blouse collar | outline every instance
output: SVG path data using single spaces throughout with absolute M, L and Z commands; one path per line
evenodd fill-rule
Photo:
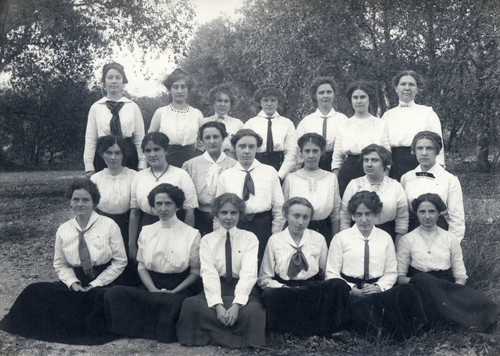
M 88 229 L 101 215 L 94 211 L 92 211 L 88 222 L 84 229 L 82 229 L 75 216 L 71 221 L 78 231 L 84 231 Z
M 412 101 L 407 103 L 402 101 L 399 101 L 399 102 L 398 106 L 401 107 L 414 107 L 416 105 L 413 99 Z
M 105 97 L 104 97 L 99 100 L 96 102 L 102 104 L 106 104 L 107 101 L 115 101 Z M 123 96 L 116 102 L 123 102 L 125 103 L 132 102 L 131 100 Z
M 329 111 L 327 115 L 325 115 L 321 112 L 319 108 L 316 110 L 314 114 L 321 117 L 321 118 L 325 117 L 329 118 L 334 116 L 336 113 L 336 111 L 332 107 L 330 111 Z
M 230 236 L 234 236 L 237 232 L 239 229 L 235 226 L 228 230 L 227 230 L 221 225 L 219 229 L 220 235 L 224 237 L 224 238 L 226 237 L 226 233 L 229 232 L 230 234 Z
M 176 215 L 174 213 L 173 217 L 166 221 L 159 220 L 159 222 L 162 228 L 171 228 L 179 221 Z
M 353 233 L 356 237 L 357 238 L 364 240 L 372 240 L 376 235 L 376 226 L 374 225 L 368 237 L 365 237 L 360 231 L 357 225 L 355 223 L 351 228 L 351 229 Z
M 294 240 L 290 233 L 289 228 L 288 226 L 283 232 L 288 243 L 295 247 L 300 247 L 306 244 L 310 239 L 309 229 L 308 231 L 307 227 L 304 231 L 299 244 L 297 245 Z
M 251 171 L 258 166 L 262 164 L 256 159 L 255 158 L 251 165 L 248 169 L 248 171 Z M 239 162 L 235 165 L 236 169 L 246 172 L 247 170 L 243 168 Z
M 273 119 L 278 117 L 280 116 L 278 112 L 276 110 L 275 112 L 272 116 L 268 116 L 262 109 L 258 114 L 257 116 L 262 117 L 262 118 L 267 119 L 268 117 L 272 117 Z
M 221 151 L 221 152 L 217 160 L 218 161 L 214 161 L 210 155 L 206 150 L 202 155 L 206 160 L 213 164 L 216 163 L 221 163 L 227 157 L 224 152 Z

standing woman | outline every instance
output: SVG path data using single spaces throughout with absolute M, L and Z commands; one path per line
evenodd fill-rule
M 332 238 L 339 230 L 340 208 L 341 201 L 338 189 L 337 177 L 333 173 L 320 169 L 319 165 L 325 149 L 326 143 L 323 137 L 315 133 L 307 133 L 299 138 L 298 143 L 302 157 L 304 161 L 304 167 L 298 171 L 292 173 L 287 176 L 283 185 L 283 192 L 285 201 L 292 197 L 303 197 L 309 200 L 314 208 L 314 220 L 312 216 L 307 228 L 323 234 L 328 246 Z
M 392 148 L 393 164 L 391 168 L 390 177 L 400 181 L 402 175 L 414 168 L 419 164 L 411 153 L 411 145 L 413 138 L 418 132 L 426 130 L 433 131 L 442 138 L 442 134 L 441 123 L 437 114 L 433 111 L 432 107 L 416 104 L 414 100 L 418 92 L 423 91 L 424 83 L 423 79 L 419 74 L 412 70 L 405 70 L 400 72 L 391 80 L 399 99 L 399 105 L 389 110 L 383 115 L 382 119 L 386 121 L 388 126 L 389 140 Z M 437 162 L 443 167 L 445 166 L 444 155 L 444 151 L 442 151 L 437 158 Z
M 233 193 L 245 201 L 246 206 L 244 215 L 239 219 L 238 228 L 253 232 L 259 240 L 259 259 L 262 258 L 267 241 L 271 235 L 282 230 L 284 222 L 281 210 L 283 203 L 283 195 L 278 175 L 273 167 L 260 163 L 255 157 L 257 150 L 262 144 L 262 139 L 255 131 L 248 129 L 242 129 L 235 134 L 231 140 L 239 162 L 233 167 L 223 172 L 219 177 L 216 196 L 226 193 Z
M 135 259 L 137 252 L 137 238 L 142 227 L 157 222 L 158 218 L 151 206 L 149 202 L 148 195 L 153 188 L 162 183 L 168 183 L 178 187 L 184 192 L 183 209 L 179 212 L 179 216 L 184 218 L 184 222 L 190 226 L 194 226 L 194 209 L 198 207 L 198 202 L 195 187 L 189 175 L 183 170 L 179 168 L 171 166 L 166 159 L 169 148 L 169 139 L 164 133 L 153 132 L 146 135 L 141 145 L 150 168 L 140 171 L 134 178 L 131 188 L 131 207 L 129 227 L 129 250 L 130 258 Z
M 144 156 L 141 149 L 141 143 L 145 133 L 142 115 L 138 106 L 131 100 L 123 96 L 124 85 L 128 83 L 123 66 L 117 63 L 104 64 L 101 81 L 105 88 L 106 92 L 106 96 L 92 105 L 89 112 L 85 140 L 84 156 L 85 172 L 88 177 L 106 167 L 103 159 L 96 151 L 98 138 L 108 135 L 112 135 L 125 138 L 126 142 L 125 154 L 127 158 L 123 165 L 134 170 L 147 168 Z
M 183 299 L 190 295 L 189 287 L 198 280 L 200 272 L 199 247 L 200 241 L 200 235 L 198 231 L 182 222 L 176 216 L 176 211 L 182 208 L 184 201 L 184 194 L 181 189 L 170 184 L 163 183 L 155 187 L 148 195 L 150 206 L 156 210 L 160 220 L 154 224 L 144 227 L 139 238 L 139 249 L 137 254 L 138 270 L 142 283 L 141 288 L 125 287 L 117 287 L 108 291 L 105 296 L 105 308 L 109 330 L 116 334 L 151 339 L 163 342 L 173 342 L 177 340 L 175 330 Z
M 354 224 L 351 215 L 348 211 L 348 204 L 354 194 L 360 191 L 373 191 L 378 195 L 383 205 L 381 211 L 374 219 L 374 223 L 376 227 L 383 230 L 389 234 L 396 243 L 402 235 L 406 234 L 408 230 L 408 205 L 405 191 L 399 182 L 384 175 L 391 163 L 391 153 L 385 148 L 378 145 L 372 144 L 361 150 L 361 157 L 365 174 L 363 177 L 353 179 L 348 185 L 343 196 L 340 217 L 340 229 L 344 230 L 349 228 Z
M 442 142 L 441 138 L 437 133 L 429 131 L 423 131 L 416 134 L 413 140 L 411 148 L 419 164 L 419 166 L 403 175 L 401 179 L 401 183 L 406 193 L 410 207 L 413 200 L 424 193 L 437 193 L 445 203 L 448 208 L 439 218 L 437 225 L 455 235 L 460 242 L 464 237 L 465 229 L 464 209 L 462 191 L 460 183 L 457 177 L 447 171 L 437 163 L 437 158 L 442 149 Z M 418 219 L 415 211 L 410 211 L 409 227 L 408 231 L 411 231 L 419 225 Z
M 347 97 L 350 101 L 354 110 L 354 116 L 345 122 L 340 131 L 335 142 L 332 165 L 332 171 L 338 176 L 340 195 L 343 196 L 345 189 L 351 180 L 360 177 L 364 175 L 363 166 L 360 156 L 361 150 L 365 147 L 371 144 L 376 144 L 384 147 L 390 151 L 390 146 L 387 125 L 384 121 L 374 116 L 370 112 L 370 103 L 375 97 L 375 89 L 369 83 L 361 81 L 351 84 L 347 91 Z
M 203 153 L 196 147 L 198 130 L 203 123 L 203 114 L 197 109 L 191 107 L 188 103 L 189 94 L 194 88 L 195 83 L 191 76 L 186 72 L 180 69 L 175 69 L 165 80 L 163 83 L 169 92 L 170 104 L 161 108 L 157 109 L 153 116 L 148 133 L 157 132 L 164 133 L 169 138 L 170 142 L 169 150 L 167 156 L 167 161 L 172 165 L 180 168 L 184 162 Z
M 293 122 L 289 119 L 280 115 L 277 108 L 285 103 L 285 94 L 275 84 L 263 84 L 254 94 L 254 101 L 261 109 L 257 116 L 248 120 L 243 127 L 254 131 L 263 138 L 263 143 L 258 149 L 256 157 L 261 163 L 271 166 L 275 168 L 282 183 L 286 175 L 295 167 L 297 138 Z
M 322 136 L 326 141 L 326 145 L 320 161 L 319 167 L 324 170 L 328 171 L 332 171 L 332 156 L 336 139 L 340 129 L 347 120 L 347 117 L 343 114 L 335 111 L 333 107 L 333 103 L 335 95 L 335 83 L 333 78 L 329 77 L 317 77 L 310 86 L 310 92 L 312 100 L 317 104 L 317 110 L 313 113 L 308 115 L 301 120 L 296 129 L 297 137 L 302 137 L 305 133 L 314 132 Z M 301 162 L 301 156 L 296 161 Z
M 212 204 L 215 198 L 217 183 L 220 174 L 224 171 L 236 165 L 236 161 L 221 151 L 224 140 L 228 136 L 224 124 L 216 121 L 209 121 L 202 125 L 199 131 L 198 138 L 204 144 L 205 151 L 202 156 L 198 156 L 184 163 L 182 168 L 189 174 L 195 186 L 198 198 L 199 207 L 194 210 L 195 218 L 195 223 L 194 227 L 199 230 L 202 236 L 213 231 L 213 225 Z
M 225 347 L 240 348 L 265 345 L 265 311 L 258 297 L 258 291 L 254 287 L 257 280 L 257 265 L 258 241 L 255 235 L 249 231 L 241 230 L 236 227 L 240 216 L 245 213 L 245 202 L 234 194 L 226 193 L 216 198 L 212 206 L 214 214 L 218 219 L 222 228 L 203 237 L 200 244 L 201 275 L 203 282 L 204 294 L 186 299 L 183 304 L 177 327 L 177 335 L 181 344 L 201 346 L 211 344 Z
M 258 284 L 263 289 L 262 298 L 267 310 L 267 327 L 271 330 L 301 334 L 330 334 L 344 324 L 347 318 L 347 303 L 350 289 L 346 282 L 340 279 L 324 280 L 327 253 L 328 249 L 324 237 L 320 234 L 306 228 L 314 214 L 314 209 L 310 202 L 302 197 L 293 197 L 285 202 L 283 206 L 283 213 L 288 223 L 288 227 L 284 230 L 271 236 L 266 247 L 260 271 Z
M 222 151 L 230 157 L 236 159 L 236 157 L 230 141 L 233 135 L 238 131 L 243 128 L 244 123 L 240 120 L 232 117 L 228 115 L 232 107 L 234 107 L 236 103 L 236 96 L 232 88 L 227 84 L 220 84 L 210 90 L 209 97 L 209 102 L 212 106 L 215 114 L 211 117 L 205 118 L 205 122 L 212 121 L 216 121 L 222 123 L 225 127 L 228 134 L 222 145 Z

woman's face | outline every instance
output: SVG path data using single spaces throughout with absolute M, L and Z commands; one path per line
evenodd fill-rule
M 366 175 L 372 178 L 379 179 L 383 178 L 384 174 L 384 166 L 382 160 L 380 156 L 377 152 L 371 152 L 363 156 L 363 169 Z
M 156 144 L 152 141 L 149 141 L 144 147 L 143 151 L 146 157 L 147 161 L 152 168 L 161 167 L 166 163 L 166 151 L 161 146 Z
M 212 156 L 216 156 L 220 155 L 223 141 L 224 141 L 220 132 L 217 128 L 212 127 L 208 127 L 203 130 L 202 140 L 204 147 L 208 154 Z
M 252 164 L 256 154 L 257 148 L 257 139 L 252 136 L 244 136 L 236 142 L 235 148 L 235 152 L 239 162 L 244 168 L 248 168 Z
M 265 113 L 268 116 L 272 116 L 277 111 L 278 105 L 278 100 L 276 97 L 272 96 L 265 96 L 261 99 L 260 104 L 262 109 Z
M 154 208 L 160 220 L 167 221 L 173 217 L 178 209 L 174 201 L 170 197 L 167 193 L 159 193 L 155 195 L 155 204 Z
M 352 105 L 354 109 L 356 114 L 361 115 L 369 113 L 369 103 L 370 105 L 369 95 L 364 91 L 360 89 L 356 89 L 352 94 L 351 99 Z
M 357 208 L 353 216 L 353 220 L 355 221 L 356 225 L 361 233 L 366 237 L 370 234 L 373 228 L 374 224 L 374 220 L 376 216 L 372 211 L 368 209 L 364 203 L 361 203 Z
M 291 234 L 297 236 L 302 236 L 303 232 L 308 226 L 311 219 L 311 209 L 305 205 L 299 204 L 295 204 L 290 206 L 286 215 L 286 218 L 288 223 L 288 227 Z
M 107 95 L 114 94 L 121 94 L 124 88 L 123 77 L 120 72 L 115 69 L 112 68 L 107 71 L 104 84 Z
M 334 96 L 334 92 L 332 87 L 330 84 L 326 83 L 327 84 L 323 84 L 319 85 L 316 91 L 316 99 L 319 107 L 325 108 L 327 109 L 332 107 L 333 103 Z
M 188 96 L 188 86 L 185 79 L 181 79 L 179 80 L 174 82 L 170 90 L 170 93 L 173 101 L 178 104 L 184 104 L 187 102 Z
M 417 161 L 420 163 L 421 167 L 425 170 L 432 168 L 436 164 L 437 150 L 433 141 L 426 138 L 424 138 L 417 141 L 415 147 L 415 153 Z
M 119 146 L 115 142 L 115 144 L 109 147 L 103 152 L 102 156 L 106 164 L 109 169 L 114 169 L 118 168 L 122 166 L 123 156 L 123 154 Z
M 416 213 L 421 226 L 428 228 L 431 228 L 435 226 L 439 218 L 440 214 L 438 210 L 434 204 L 428 201 L 423 201 L 419 206 Z
M 397 86 L 395 89 L 400 101 L 408 103 L 414 100 L 418 90 L 416 79 L 410 75 L 405 76 L 401 77 Z
M 224 229 L 229 230 L 238 224 L 239 216 L 239 212 L 238 208 L 231 203 L 227 202 L 221 206 L 217 215 L 217 217 L 221 225 Z
M 88 219 L 92 213 L 94 206 L 92 196 L 87 190 L 83 189 L 84 188 L 80 189 L 74 190 L 71 198 L 70 205 L 71 208 L 76 217 L 79 218 Z
M 216 115 L 220 116 L 224 116 L 228 114 L 231 108 L 231 102 L 230 98 L 227 94 L 223 93 L 218 93 L 216 96 L 214 104 L 214 111 Z
M 304 160 L 304 167 L 308 170 L 314 170 L 318 169 L 320 159 L 322 152 L 321 148 L 316 144 L 312 142 L 306 142 L 302 148 L 301 152 Z

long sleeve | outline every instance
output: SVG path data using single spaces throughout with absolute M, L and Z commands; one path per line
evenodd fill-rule
M 342 134 L 340 133 L 336 138 L 332 155 L 332 164 L 331 166 L 332 170 L 335 169 L 341 169 L 343 165 L 345 159 L 345 155 L 342 148 Z
M 411 257 L 411 251 L 410 236 L 404 235 L 399 241 L 397 247 L 397 268 L 398 276 L 407 276 L 408 270 L 410 265 Z
M 96 109 L 95 104 L 90 108 L 89 112 L 86 130 L 85 139 L 84 153 L 83 158 L 86 172 L 95 170 L 94 163 L 94 158 L 97 144 L 98 136 L 96 118 Z
M 139 169 L 143 169 L 147 168 L 147 163 L 143 152 L 141 146 L 143 140 L 145 135 L 144 123 L 142 115 L 139 107 L 135 104 L 134 114 L 135 112 L 135 129 L 133 135 L 133 142 L 136 147 L 139 163 Z
M 160 109 L 157 109 L 154 114 L 151 121 L 149 128 L 148 133 L 157 132 L 159 132 L 160 128 L 161 117 L 161 113 Z
M 396 194 L 397 204 L 396 210 L 395 229 L 395 233 L 405 234 L 408 232 L 409 214 L 408 203 L 407 199 L 406 194 L 401 184 L 397 184 L 397 190 Z
M 62 239 L 58 230 L 56 234 L 55 250 L 53 264 L 56 273 L 61 281 L 69 288 L 70 288 L 72 284 L 76 282 L 80 282 L 75 273 L 71 264 L 67 260 L 63 251 L 62 246 Z
M 284 285 L 274 279 L 276 262 L 274 256 L 274 244 L 271 238 L 267 244 L 265 250 L 262 261 L 259 273 L 258 284 L 261 288 L 265 289 L 272 288 L 280 288 Z
M 272 234 L 282 231 L 285 220 L 282 213 L 282 207 L 284 203 L 283 195 L 279 179 L 276 175 L 274 182 L 274 186 L 272 192 L 272 218 L 273 216 L 272 225 Z
M 351 215 L 347 209 L 348 203 L 352 197 L 356 192 L 356 185 L 352 180 L 347 186 L 343 196 L 341 205 L 340 210 L 340 231 L 350 228 L 352 220 Z
M 459 241 L 455 239 L 451 239 L 450 244 L 450 250 L 451 266 L 453 277 L 456 279 L 467 279 L 468 277 L 466 273 L 466 269 L 464 264 L 462 250 Z
M 235 297 L 233 302 L 242 305 L 246 305 L 247 302 L 252 289 L 257 281 L 257 271 L 258 251 L 259 243 L 257 237 L 253 236 L 248 242 L 247 248 L 242 258 L 241 264 L 241 268 L 239 272 L 239 280 L 235 288 Z
M 384 272 L 377 282 L 377 284 L 381 287 L 382 291 L 388 290 L 388 289 L 392 288 L 395 283 L 397 279 L 397 260 L 394 246 L 391 242 L 386 245 L 385 263 Z
M 343 250 L 342 241 L 339 235 L 337 234 L 332 239 L 328 253 L 326 265 L 326 280 L 336 278 L 341 279 L 345 281 L 341 276 L 343 261 Z M 346 281 L 346 282 L 351 288 L 356 284 Z
M 439 117 L 431 107 L 429 107 L 429 111 L 427 121 L 427 130 L 438 133 L 441 137 L 443 139 L 441 123 Z M 444 145 L 440 152 L 436 158 L 437 163 L 443 167 L 444 169 L 445 167 L 445 158 Z
M 460 183 L 456 176 L 452 176 L 449 180 L 448 199 L 446 203 L 448 208 L 445 214 L 445 217 L 449 225 L 449 231 L 455 235 L 460 241 L 464 238 L 465 230 L 464 208 L 462 191 Z
M 296 158 L 297 150 L 296 152 L 297 142 L 297 138 L 294 126 L 292 122 L 290 121 L 288 126 L 284 144 L 284 160 L 279 170 L 278 175 L 283 180 L 289 172 L 294 168 L 296 162 Z
M 334 174 L 334 185 L 333 192 L 334 190 L 333 201 L 333 205 L 334 205 L 331 213 L 330 216 L 332 222 L 337 221 L 339 221 L 341 217 L 340 215 L 341 207 L 342 199 L 341 201 L 340 195 L 337 177 Z
M 319 261 L 318 263 L 320 272 L 322 279 L 325 279 L 326 268 L 328 252 L 328 248 L 326 242 L 326 240 L 323 240 L 320 252 Z
M 200 276 L 201 265 L 200 256 L 200 246 L 201 236 L 199 231 L 194 239 L 190 249 L 189 258 L 190 273 L 196 274 L 196 275 Z
M 220 282 L 219 275 L 216 268 L 214 255 L 212 250 L 210 247 L 208 239 L 203 238 L 200 243 L 201 276 L 203 281 L 204 290 L 207 301 L 208 307 L 212 307 L 218 304 L 222 304 L 221 287 Z

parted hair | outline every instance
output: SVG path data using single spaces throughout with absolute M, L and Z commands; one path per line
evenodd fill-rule
M 372 213 L 376 214 L 380 213 L 383 205 L 378 195 L 374 192 L 366 191 L 360 191 L 354 194 L 349 201 L 347 209 L 350 214 L 354 215 L 358 207 L 363 203 Z
M 419 196 L 415 199 L 412 201 L 411 205 L 412 211 L 416 213 L 421 203 L 426 201 L 432 203 L 440 213 L 441 213 L 447 210 L 447 207 L 445 203 L 439 195 L 434 193 L 426 193 Z
M 361 90 L 363 91 L 368 95 L 370 103 L 372 103 L 373 102 L 375 98 L 376 92 L 375 88 L 369 82 L 365 81 L 355 81 L 349 85 L 346 91 L 346 97 L 349 102 L 351 102 L 352 96 L 355 90 Z
M 292 197 L 285 202 L 282 207 L 282 211 L 284 216 L 286 217 L 291 206 L 296 205 L 303 205 L 311 209 L 311 214 L 310 218 L 312 219 L 314 215 L 314 209 L 312 205 L 309 200 L 303 197 Z
M 236 95 L 234 91 L 230 85 L 225 83 L 222 83 L 212 88 L 209 93 L 209 102 L 212 106 L 213 105 L 217 99 L 218 95 L 222 94 L 226 94 L 229 97 L 230 101 L 231 107 L 234 107 L 236 104 Z
M 128 83 L 128 80 L 124 70 L 124 68 L 121 64 L 114 62 L 113 63 L 109 63 L 104 65 L 103 67 L 101 81 L 104 85 L 105 79 L 109 70 L 111 69 L 115 69 L 116 70 L 121 74 L 123 79 L 123 83 L 126 84 Z
M 150 142 L 152 142 L 157 145 L 161 147 L 166 151 L 168 151 L 169 143 L 169 138 L 164 133 L 158 132 L 153 132 L 146 134 L 143 140 L 142 141 L 141 146 L 142 150 L 144 150 L 146 145 Z
M 335 97 L 336 91 L 336 85 L 333 77 L 327 77 L 321 76 L 315 78 L 310 86 L 310 94 L 313 101 L 313 102 L 317 104 L 316 93 L 318 89 L 319 86 L 324 84 L 328 84 L 331 86 Z
M 219 212 L 223 205 L 227 203 L 231 203 L 235 207 L 236 207 L 241 217 L 245 212 L 246 206 L 245 202 L 234 193 L 225 193 L 215 198 L 212 204 L 212 212 L 213 216 L 217 217 Z
M 251 136 L 256 138 L 257 142 L 257 147 L 259 147 L 262 145 L 263 141 L 262 137 L 254 131 L 250 129 L 242 129 L 237 132 L 237 133 L 233 135 L 230 141 L 232 146 L 235 147 L 238 141 L 245 136 Z
M 99 138 L 97 144 L 97 152 L 102 156 L 107 149 L 115 144 L 117 144 L 120 149 L 123 156 L 123 162 L 125 162 L 127 157 L 126 156 L 126 141 L 124 138 L 117 136 L 108 135 Z
M 76 190 L 84 189 L 89 193 L 92 199 L 93 205 L 94 207 L 98 205 L 100 200 L 100 193 L 98 189 L 97 185 L 88 178 L 75 178 L 70 184 L 67 189 L 65 193 L 65 197 L 70 200 L 72 199 L 73 193 Z
M 166 88 L 170 91 L 172 87 L 175 82 L 184 79 L 188 88 L 188 93 L 190 93 L 194 87 L 195 83 L 194 79 L 190 76 L 190 74 L 183 70 L 179 68 L 177 68 L 164 79 L 162 83 Z
M 361 156 L 361 160 L 363 160 L 364 156 L 369 154 L 373 152 L 375 152 L 380 156 L 384 169 L 388 167 L 388 166 L 392 164 L 392 153 L 384 147 L 376 144 L 371 144 L 362 149 L 360 156 Z
M 225 139 L 228 135 L 225 125 L 223 123 L 216 121 L 210 121 L 205 123 L 199 128 L 198 135 L 198 139 L 201 140 L 203 139 L 203 133 L 206 128 L 213 128 L 218 129 L 221 135 L 222 139 Z
M 155 207 L 155 203 L 156 195 L 163 193 L 166 193 L 174 202 L 177 208 L 181 209 L 185 200 L 185 194 L 181 189 L 176 186 L 166 183 L 162 183 L 151 190 L 147 197 L 149 205 L 153 208 Z
M 436 154 L 439 154 L 443 146 L 443 143 L 440 135 L 434 132 L 430 131 L 419 131 L 414 137 L 411 146 L 411 151 L 414 155 L 415 154 L 416 146 L 418 141 L 422 139 L 428 139 L 433 142 L 436 150 Z
M 256 90 L 254 94 L 253 99 L 256 104 L 260 105 L 261 99 L 264 97 L 276 97 L 279 105 L 283 104 L 285 101 L 286 97 L 285 93 L 274 84 L 270 83 L 266 84 L 264 84 L 259 87 L 260 88 Z
M 417 89 L 420 91 L 424 89 L 425 83 L 425 82 L 422 76 L 415 71 L 413 70 L 403 70 L 399 72 L 392 78 L 392 82 L 394 89 L 398 86 L 400 79 L 404 76 L 412 76 L 415 80 L 417 85 Z
M 298 142 L 298 146 L 299 146 L 301 151 L 302 151 L 305 144 L 309 142 L 310 142 L 320 147 L 321 151 L 324 151 L 326 146 L 326 140 L 320 135 L 316 133 L 311 132 L 303 135 L 299 138 Z

